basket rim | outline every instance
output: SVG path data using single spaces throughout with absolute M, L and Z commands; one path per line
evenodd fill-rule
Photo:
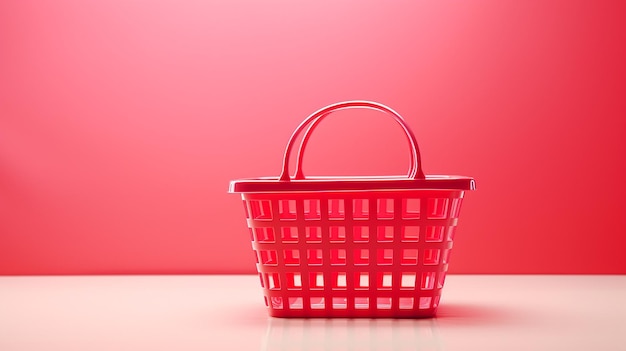
M 434 190 L 438 189 L 445 190 L 476 190 L 475 180 L 471 177 L 452 175 L 427 175 L 425 179 L 411 179 L 404 176 L 390 176 L 380 177 L 362 176 L 340 177 L 308 177 L 303 180 L 280 181 L 278 177 L 266 177 L 232 180 L 229 187 L 229 193 L 256 193 L 279 192 L 334 191 L 365 191 L 388 190 Z

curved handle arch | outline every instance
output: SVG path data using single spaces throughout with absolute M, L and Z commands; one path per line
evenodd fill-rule
M 289 170 L 289 158 L 294 145 L 295 141 L 304 129 L 308 127 L 301 142 L 297 157 L 295 180 L 300 180 L 305 179 L 302 169 L 303 158 L 305 149 L 312 133 L 322 120 L 332 113 L 340 110 L 352 108 L 367 108 L 376 110 L 385 113 L 394 119 L 402 128 L 409 143 L 411 150 L 411 156 L 409 170 L 407 177 L 413 179 L 424 179 L 425 176 L 421 166 L 421 158 L 417 142 L 415 136 L 401 115 L 389 107 L 379 103 L 368 101 L 355 100 L 336 103 L 325 107 L 315 112 L 306 118 L 296 129 L 290 138 L 284 153 L 282 171 L 279 180 L 284 181 L 290 181 Z

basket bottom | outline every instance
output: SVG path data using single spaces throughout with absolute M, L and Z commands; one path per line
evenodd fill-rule
M 403 318 L 407 319 L 414 318 L 431 318 L 436 317 L 437 307 L 433 308 L 416 310 L 306 310 L 285 310 L 268 308 L 268 312 L 271 317 L 282 318 Z
M 343 292 L 341 296 L 335 296 L 334 291 L 328 292 L 326 296 L 311 296 L 295 289 L 299 296 L 283 296 L 287 293 L 294 292 L 289 290 L 283 291 L 274 291 L 266 288 L 264 298 L 270 317 L 289 318 L 416 318 L 429 318 L 435 316 L 439 305 L 441 294 L 441 288 L 425 291 L 403 290 L 394 292 L 388 291 L 386 296 L 379 296 L 378 291 L 373 291 L 371 296 L 356 296 Z

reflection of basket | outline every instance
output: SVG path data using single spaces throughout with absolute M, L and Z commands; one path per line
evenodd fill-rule
M 417 320 L 399 319 L 270 319 L 267 324 L 266 334 L 262 337 L 260 350 L 267 351 L 300 350 L 317 350 L 334 351 L 357 350 L 443 350 L 444 346 L 438 331 L 437 319 L 421 319 Z
M 423 176 L 417 143 L 413 134 L 402 118 L 396 112 L 381 104 L 364 101 L 349 101 L 328 106 L 309 116 L 294 132 L 285 151 L 282 175 L 278 178 L 264 178 L 232 181 L 230 191 L 242 194 L 259 274 L 270 315 L 277 317 L 429 317 L 435 314 L 443 286 L 464 191 L 475 189 L 473 178 L 457 176 Z M 335 111 L 352 107 L 370 108 L 385 112 L 401 125 L 411 146 L 412 156 L 408 177 L 365 177 L 305 178 L 302 172 L 302 156 L 310 134 L 320 121 Z M 289 156 L 299 133 L 309 127 L 302 140 L 294 178 L 289 177 Z

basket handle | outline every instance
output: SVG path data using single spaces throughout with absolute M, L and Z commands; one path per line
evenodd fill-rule
M 410 161 L 409 171 L 407 177 L 413 179 L 424 179 L 425 177 L 421 165 L 421 159 L 417 142 L 414 134 L 401 116 L 396 112 L 390 108 L 382 104 L 369 101 L 346 101 L 327 106 L 315 112 L 305 119 L 296 129 L 293 133 L 288 143 L 284 154 L 282 170 L 279 180 L 284 181 L 290 181 L 289 170 L 289 158 L 296 139 L 305 128 L 308 128 L 301 142 L 296 165 L 297 170 L 294 179 L 299 180 L 305 179 L 302 169 L 303 154 L 309 139 L 313 131 L 322 120 L 332 113 L 341 110 L 351 108 L 368 108 L 383 112 L 393 118 L 403 129 L 408 142 L 411 148 L 412 157 Z

